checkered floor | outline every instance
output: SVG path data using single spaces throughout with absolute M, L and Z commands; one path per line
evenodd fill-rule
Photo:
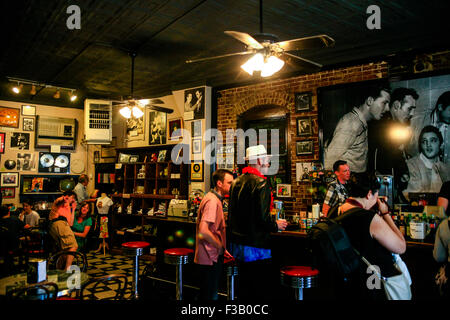
M 102 252 L 100 253 L 95 253 L 92 251 L 87 254 L 88 264 L 88 272 L 89 277 L 99 277 L 110 274 L 126 274 L 128 281 L 128 286 L 125 292 L 124 299 L 130 299 L 132 292 L 133 270 L 133 260 L 132 258 L 119 255 L 112 255 L 106 252 L 105 257 Z M 114 295 L 114 285 L 104 285 L 100 284 L 95 290 L 89 290 L 91 293 L 86 296 L 87 299 L 106 299 Z M 139 260 L 139 271 L 142 272 L 145 266 L 145 261 Z

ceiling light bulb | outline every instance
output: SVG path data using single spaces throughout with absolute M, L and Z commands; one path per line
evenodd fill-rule
M 139 118 L 143 116 L 144 114 L 144 113 L 139 107 L 135 106 L 132 109 L 133 116 L 136 118 Z
M 30 95 L 36 95 L 36 86 L 34 85 L 33 84 L 30 91 Z
M 60 97 L 60 93 L 59 89 L 58 89 L 53 96 L 54 99 L 59 99 Z
M 76 100 L 77 99 L 77 95 L 76 95 L 72 93 L 70 97 L 70 99 L 72 102 Z
M 264 59 L 262 54 L 261 53 L 257 53 L 245 63 L 242 66 L 241 64 L 241 68 L 251 75 L 253 75 L 253 72 L 262 70 L 264 63 Z
M 124 117 L 128 119 L 131 117 L 131 109 L 127 106 L 126 106 L 121 109 L 120 109 L 119 113 Z
M 270 56 L 264 64 L 264 65 L 261 72 L 261 76 L 263 77 L 267 77 L 272 75 L 280 70 L 284 65 L 284 61 L 274 56 Z
M 12 90 L 14 93 L 19 94 L 22 88 L 23 88 L 23 84 L 19 84 L 18 82 L 18 85 L 13 87 Z

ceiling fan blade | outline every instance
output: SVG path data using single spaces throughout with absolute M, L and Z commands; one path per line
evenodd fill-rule
M 314 65 L 320 68 L 323 66 L 320 64 L 307 59 L 294 55 L 287 52 L 284 52 L 284 54 L 289 56 L 303 61 Z
M 151 104 L 165 104 L 163 103 L 165 102 L 160 99 L 156 98 L 152 98 L 151 100 L 150 98 L 148 103 Z
M 308 49 L 312 49 L 333 46 L 335 42 L 332 38 L 326 35 L 319 35 L 315 36 L 283 41 L 273 44 L 277 45 L 286 51 L 294 51 Z
M 248 46 L 249 47 L 255 49 L 263 49 L 264 47 L 256 40 L 253 37 L 246 33 L 234 31 L 224 31 L 224 33 L 242 42 Z
M 253 51 L 246 51 L 244 52 L 234 53 L 211 57 L 202 58 L 190 60 L 186 60 L 186 63 L 192 63 L 196 62 L 205 61 L 216 59 L 233 56 L 240 55 L 244 55 L 256 53 Z
M 171 109 L 165 107 L 153 105 L 147 104 L 149 105 L 146 105 L 147 108 L 151 110 L 153 110 L 170 114 L 175 110 Z

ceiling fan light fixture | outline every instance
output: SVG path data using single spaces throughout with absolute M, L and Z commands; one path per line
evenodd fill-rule
M 119 112 L 123 117 L 127 119 L 131 118 L 132 111 L 131 110 L 128 106 L 124 106 L 126 107 L 121 108 Z
M 264 64 L 261 71 L 261 76 L 263 77 L 267 77 L 272 75 L 280 70 L 284 66 L 285 62 L 281 59 L 275 56 L 271 55 Z
M 132 113 L 134 118 L 139 118 L 143 116 L 144 114 L 144 113 L 141 108 L 140 108 L 136 106 L 135 105 L 132 109 Z
M 74 91 L 71 91 L 70 98 L 70 99 L 73 103 L 77 98 L 77 95 L 72 92 Z
M 242 69 L 248 73 L 248 74 L 253 75 L 254 71 L 261 71 L 263 67 L 264 63 L 264 58 L 262 54 L 261 53 L 257 53 L 241 66 Z

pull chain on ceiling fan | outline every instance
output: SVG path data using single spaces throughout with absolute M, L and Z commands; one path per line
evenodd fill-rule
M 134 96 L 134 73 L 135 59 L 137 55 L 134 51 L 129 54 L 131 58 L 131 71 L 130 92 L 130 96 L 124 97 L 124 101 L 116 102 L 113 101 L 113 105 L 119 106 L 123 106 L 119 112 L 122 116 L 128 119 L 132 117 L 137 118 L 135 119 L 141 118 L 144 114 L 145 108 L 148 108 L 152 110 L 168 113 L 169 114 L 173 112 L 173 110 L 162 106 L 158 106 L 154 104 L 165 104 L 161 99 L 140 99 Z
M 247 51 L 235 53 L 226 54 L 218 56 L 187 60 L 186 63 L 198 62 L 240 55 L 254 55 L 240 67 L 251 75 L 259 74 L 263 77 L 270 76 L 279 71 L 283 67 L 285 62 L 282 58 L 286 56 L 297 59 L 320 68 L 322 65 L 318 63 L 288 52 L 289 51 L 300 51 L 306 49 L 315 49 L 332 46 L 334 45 L 335 40 L 325 34 L 296 39 L 288 40 L 280 42 L 277 36 L 272 34 L 263 33 L 263 0 L 260 0 L 260 33 L 252 36 L 246 33 L 237 31 L 224 31 L 224 33 L 245 44 Z

